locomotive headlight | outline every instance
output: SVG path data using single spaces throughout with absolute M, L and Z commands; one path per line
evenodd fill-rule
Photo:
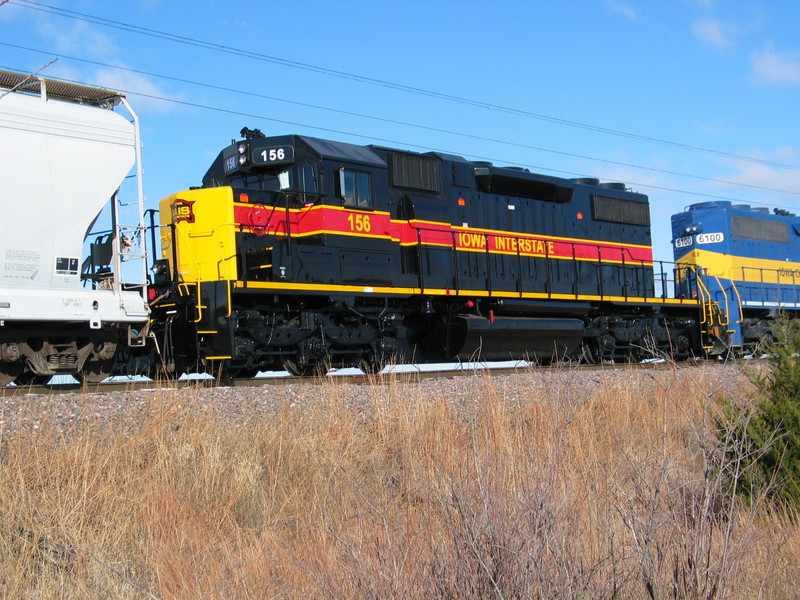
M 155 261 L 151 269 L 154 275 L 163 275 L 167 273 L 168 269 L 168 265 L 167 260 L 161 259 L 156 261 Z
M 240 155 L 242 155 L 246 154 L 248 147 L 246 143 L 241 143 L 237 145 L 237 150 Z
M 248 159 L 246 155 L 241 155 L 238 157 L 238 161 L 239 165 L 243 166 L 244 165 L 248 162 Z

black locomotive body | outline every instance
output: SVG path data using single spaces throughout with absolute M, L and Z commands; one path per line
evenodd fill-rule
M 681 358 L 711 345 L 698 321 L 697 299 L 669 299 L 663 291 L 672 275 L 653 268 L 648 197 L 626 190 L 623 184 L 563 179 L 437 153 L 416 153 L 374 146 L 360 146 L 295 135 L 268 137 L 243 129 L 244 139 L 224 148 L 205 175 L 202 187 L 170 196 L 160 202 L 163 260 L 156 265 L 157 276 L 151 291 L 153 322 L 161 366 L 172 372 L 221 368 L 231 376 L 278 368 L 301 374 L 325 365 L 376 368 L 387 362 L 526 359 L 545 361 L 580 355 L 591 361 L 641 357 L 654 351 Z

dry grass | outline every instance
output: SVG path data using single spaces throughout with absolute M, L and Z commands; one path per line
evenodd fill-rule
M 524 395 L 508 393 L 501 380 L 479 375 L 458 382 L 460 396 L 431 392 L 426 385 L 375 384 L 364 402 L 352 402 L 336 382 L 319 387 L 320 399 L 297 406 L 285 403 L 242 428 L 193 409 L 184 396 L 163 393 L 153 399 L 136 431 L 95 430 L 88 421 L 67 437 L 53 426 L 18 430 L 2 439 L 0 482 L 0 595 L 5 598 L 444 598 L 794 598 L 800 574 L 800 537 L 796 526 L 757 505 L 745 508 L 731 498 L 728 480 L 738 467 L 715 437 L 717 386 L 696 368 L 614 380 L 590 394 L 526 374 L 533 384 Z

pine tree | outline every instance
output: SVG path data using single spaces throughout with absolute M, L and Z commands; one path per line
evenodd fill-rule
M 759 410 L 740 432 L 743 437 L 738 447 L 746 450 L 743 461 L 751 463 L 741 472 L 737 485 L 739 492 L 751 500 L 761 493 L 795 517 L 800 515 L 800 320 L 785 318 L 779 321 L 777 328 L 778 338 L 767 348 L 769 368 L 764 375 L 753 376 L 752 380 L 760 392 Z

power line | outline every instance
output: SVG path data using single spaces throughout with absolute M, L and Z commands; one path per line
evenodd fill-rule
M 48 62 L 34 71 L 26 78 L 22 80 L 15 85 L 11 88 L 0 94 L 0 99 L 13 92 L 17 89 L 27 84 L 34 79 L 38 73 L 58 60 L 57 58 L 53 58 Z M 8 0 L 0 1 L 0 6 L 6 2 Z
M 594 125 L 462 97 L 319 66 L 260 53 L 125 23 L 61 8 L 31 0 L 12 0 L 13 3 L 30 9 L 109 27 L 198 47 L 314 72 L 415 94 L 427 96 L 472 106 L 582 129 L 688 150 L 770 166 L 795 170 L 800 170 L 800 166 L 746 156 L 609 128 Z
M 330 133 L 354 137 L 391 144 L 396 147 L 417 148 L 438 153 L 456 155 L 457 151 L 447 149 L 433 148 L 417 144 L 412 144 L 402 141 L 355 133 L 343 130 L 280 119 L 263 115 L 218 107 L 194 102 L 133 91 L 120 89 L 119 92 L 196 108 L 261 120 Z M 711 194 L 631 181 L 629 185 L 656 190 L 673 192 L 687 195 L 738 202 L 745 202 L 740 198 Z M 517 163 L 517 166 L 532 168 L 538 171 L 547 171 L 573 177 L 586 177 L 586 174 L 525 163 Z M 516 162 L 501 158 L 469 154 L 465 156 L 472 159 L 507 164 Z M 57 80 L 80 85 L 95 85 L 93 83 L 61 78 L 52 78 Z
M 89 64 L 190 85 L 223 91 L 227 93 L 233 93 L 320 110 L 388 123 L 481 141 L 501 144 L 531 150 L 619 166 L 694 179 L 707 182 L 748 188 L 758 190 L 793 195 L 800 195 L 800 191 L 787 190 L 715 178 L 600 158 L 520 143 L 433 127 L 392 119 L 303 102 L 222 86 L 110 64 L 98 61 L 60 54 L 61 58 Z M 53 55 L 58 53 L 45 51 L 0 41 L 0 45 L 38 53 Z M 128 92 L 134 95 L 138 92 Z

